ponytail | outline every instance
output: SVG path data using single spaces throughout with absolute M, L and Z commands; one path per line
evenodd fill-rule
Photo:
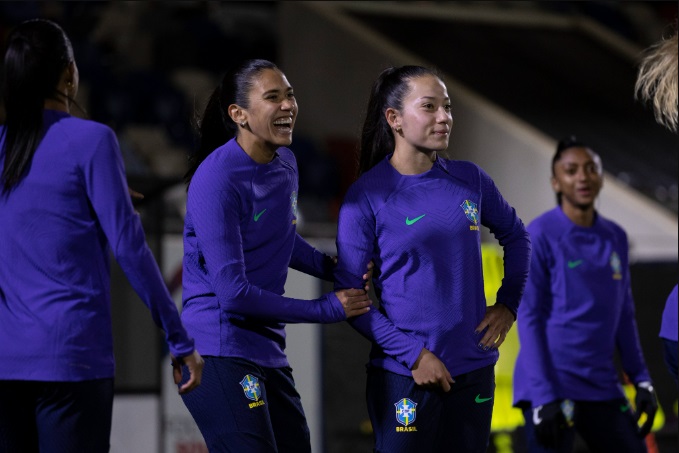
M 239 66 L 232 69 L 225 74 L 210 97 L 202 117 L 197 123 L 197 133 L 199 137 L 198 149 L 188 154 L 189 168 L 184 176 L 184 180 L 188 187 L 193 176 L 202 162 L 217 148 L 238 135 L 238 130 L 237 126 L 228 114 L 228 107 L 234 103 L 245 109 L 249 107 L 248 95 L 256 76 L 266 69 L 278 69 L 276 65 L 268 60 L 256 59 L 246 61 Z
M 8 46 L 5 54 L 2 78 L 3 82 L 3 98 L 6 115 L 4 132 L 5 140 L 4 144 L 5 156 L 2 174 L 2 191 L 6 192 L 19 182 L 29 166 L 43 135 L 43 113 L 45 99 L 57 99 L 59 95 L 64 96 L 56 90 L 63 71 L 73 59 L 71 44 L 65 33 L 56 23 L 47 20 L 37 19 L 24 22 L 14 29 L 8 39 Z
M 367 107 L 366 116 L 362 129 L 359 156 L 359 176 L 369 170 L 390 153 L 394 151 L 395 143 L 393 132 L 386 119 L 385 113 L 387 108 L 402 109 L 403 101 L 410 90 L 409 83 L 411 79 L 427 75 L 439 76 L 436 71 L 423 67 L 410 65 L 399 67 L 391 67 L 384 70 L 373 84 Z

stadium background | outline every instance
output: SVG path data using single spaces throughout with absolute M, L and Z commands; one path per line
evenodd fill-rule
M 602 155 L 607 173 L 601 209 L 628 229 L 632 246 L 632 278 L 642 344 L 664 411 L 657 421 L 653 447 L 661 452 L 677 450 L 677 390 L 663 365 L 657 333 L 664 300 L 677 279 L 677 138 L 654 123 L 651 111 L 633 100 L 634 73 L 641 50 L 659 39 L 677 17 L 677 2 L 471 1 L 445 2 L 82 2 L 0 2 L 0 35 L 3 40 L 13 25 L 31 17 L 46 17 L 58 21 L 71 37 L 82 81 L 78 101 L 85 112 L 74 112 L 109 125 L 118 133 L 131 187 L 146 195 L 138 205 L 153 250 L 179 302 L 182 215 L 185 193 L 179 179 L 185 170 L 185 153 L 194 143 L 191 125 L 222 71 L 242 58 L 267 58 L 279 63 L 296 90 L 301 110 L 292 147 L 300 165 L 300 232 L 320 247 L 332 253 L 337 211 L 345 189 L 352 180 L 356 139 L 371 80 L 386 65 L 413 63 L 435 65 L 443 71 L 452 98 L 455 122 L 449 154 L 482 164 L 526 222 L 554 204 L 547 182 L 548 164 L 556 138 L 576 132 Z M 166 354 L 160 337 L 119 270 L 114 268 L 113 303 L 117 375 L 112 451 L 204 452 L 192 428 L 166 415 L 179 398 L 166 387 Z M 370 451 L 371 437 L 364 402 L 364 366 L 369 344 L 344 324 L 311 327 L 301 335 L 315 344 L 308 359 L 313 375 L 296 378 L 314 385 L 313 422 L 316 449 L 330 453 Z M 517 343 L 515 338 L 501 349 L 491 452 L 521 452 L 520 414 L 509 407 L 512 369 Z M 489 304 L 501 276 L 501 262 L 493 239 L 485 232 L 484 271 Z M 330 288 L 300 280 L 302 291 L 321 292 Z

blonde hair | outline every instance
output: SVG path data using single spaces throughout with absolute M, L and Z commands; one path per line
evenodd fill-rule
M 658 123 L 677 133 L 678 112 L 677 97 L 678 73 L 678 43 L 676 25 L 672 37 L 664 39 L 647 49 L 644 57 L 640 64 L 635 89 L 635 97 L 640 98 L 646 102 L 652 102 L 655 117 Z

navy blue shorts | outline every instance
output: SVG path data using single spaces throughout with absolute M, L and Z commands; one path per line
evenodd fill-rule
M 291 368 L 263 368 L 245 359 L 237 358 L 206 356 L 200 387 L 181 397 L 198 426 L 210 452 L 257 453 L 306 453 L 311 451 L 309 431 L 299 395 L 296 391 Z M 183 384 L 188 378 L 188 369 L 183 367 Z
M 460 451 L 470 453 L 476 452 L 485 453 L 489 442 L 495 385 L 494 366 L 488 366 L 459 376 L 454 376 L 455 382 L 447 393 L 437 390 L 429 390 L 415 384 L 414 379 L 410 376 L 404 376 L 373 367 L 369 367 L 366 395 L 369 415 L 372 423 L 375 439 L 374 451 L 379 453 Z
M 645 441 L 637 433 L 637 425 L 634 419 L 634 412 L 626 399 L 622 398 L 616 400 L 596 402 L 584 401 L 574 401 L 573 421 L 574 426 L 566 430 L 561 445 L 556 449 L 547 449 L 541 446 L 537 441 L 534 434 L 534 426 L 532 420 L 532 408 L 523 409 L 525 424 L 524 432 L 529 453 L 571 453 L 574 447 L 576 430 L 592 452 L 643 453 L 647 451 Z
M 0 453 L 61 453 L 84 452 L 102 453 L 109 451 L 113 398 L 113 379 L 100 379 L 76 382 L 0 381 Z

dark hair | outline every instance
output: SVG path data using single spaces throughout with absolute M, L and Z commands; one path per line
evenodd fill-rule
M 238 134 L 237 125 L 229 118 L 228 105 L 235 104 L 245 109 L 249 108 L 248 101 L 248 95 L 256 77 L 265 69 L 280 70 L 275 64 L 267 60 L 259 59 L 252 59 L 244 62 L 225 73 L 220 82 L 211 95 L 201 119 L 198 121 L 197 130 L 199 137 L 198 149 L 188 154 L 189 168 L 184 177 L 187 187 L 200 164 L 216 149 Z
M 403 100 L 410 90 L 409 81 L 415 78 L 427 75 L 432 75 L 441 78 L 435 70 L 419 66 L 408 65 L 399 67 L 391 67 L 384 70 L 373 84 L 368 103 L 365 120 L 362 128 L 359 155 L 359 175 L 369 170 L 387 155 L 394 150 L 395 143 L 393 133 L 384 114 L 387 108 L 402 109 Z
M 63 93 L 57 92 L 57 86 L 64 70 L 73 60 L 73 53 L 70 41 L 61 27 L 52 21 L 41 19 L 35 19 L 21 23 L 9 35 L 2 76 L 3 84 L 3 98 L 6 115 L 4 132 L 5 136 L 5 160 L 2 174 L 3 192 L 9 190 L 20 180 L 30 163 L 43 135 L 43 113 L 45 99 L 69 98 Z

